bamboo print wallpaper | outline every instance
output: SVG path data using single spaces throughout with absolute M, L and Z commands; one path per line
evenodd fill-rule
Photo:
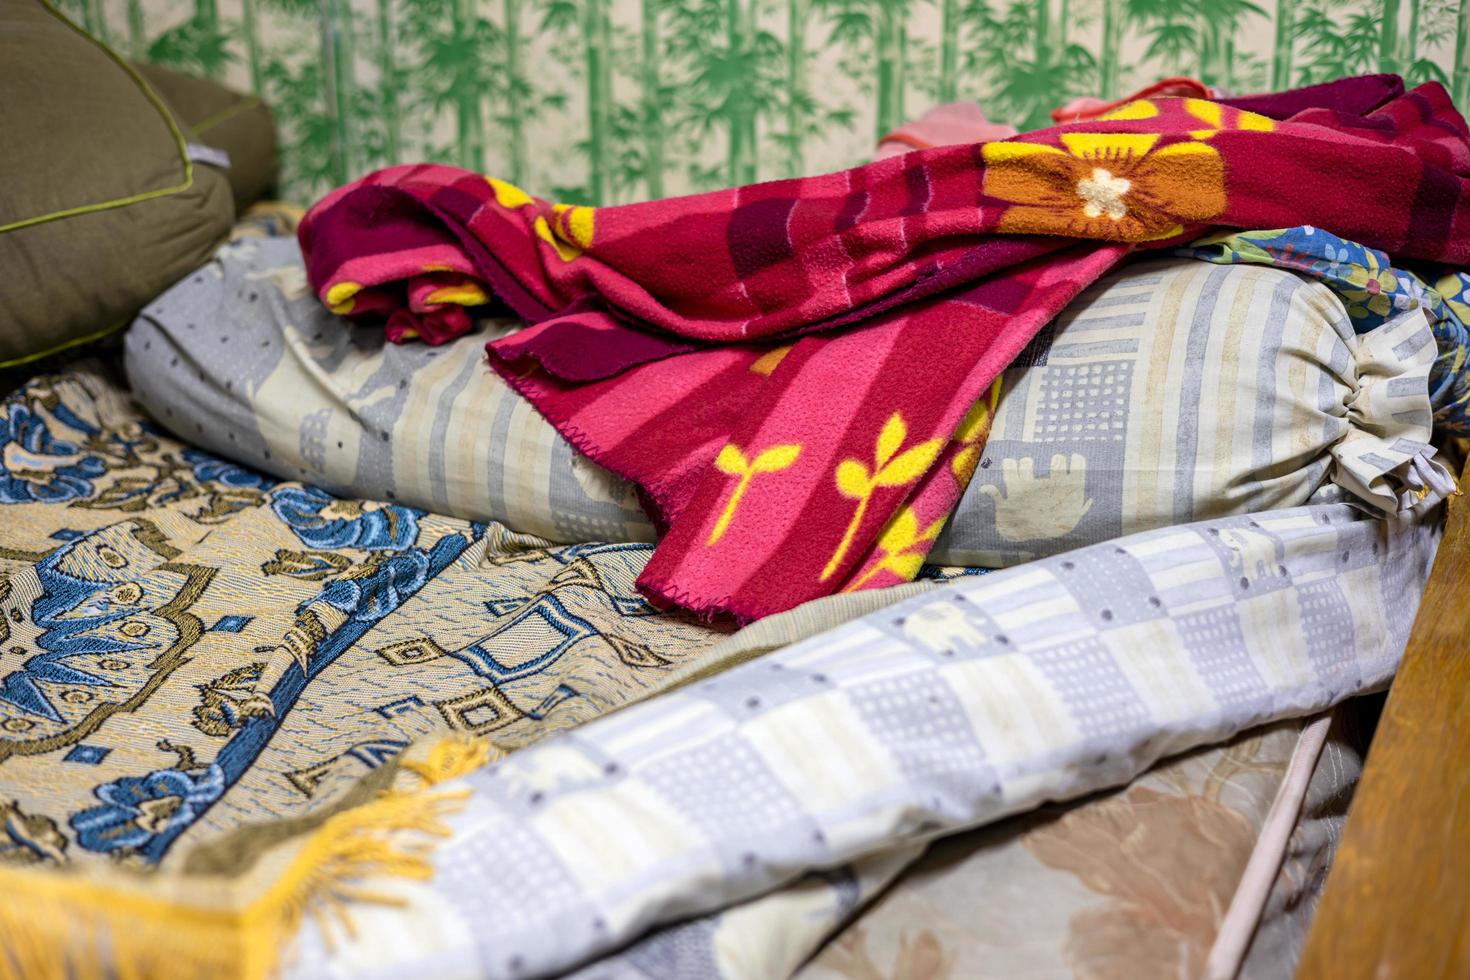
M 1167 74 L 1189 74 L 1238 93 L 1375 70 L 1401 71 L 1413 82 L 1435 78 L 1451 86 L 1461 107 L 1470 106 L 1470 0 L 56 0 L 80 24 L 129 56 L 198 72 L 262 94 L 276 111 L 285 146 L 284 194 L 302 202 L 369 169 L 400 161 L 438 159 L 501 176 L 537 194 L 575 203 L 615 203 L 847 166 L 868 159 L 878 136 L 939 101 L 976 99 L 991 118 L 1027 127 L 1046 123 L 1049 109 L 1076 94 L 1121 95 Z

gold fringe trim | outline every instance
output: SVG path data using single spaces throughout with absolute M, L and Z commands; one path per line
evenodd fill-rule
M 148 978 L 266 980 L 275 974 L 281 957 L 309 915 L 329 940 L 335 929 L 354 934 L 348 906 L 360 902 L 400 906 L 401 900 L 363 885 L 366 878 L 389 877 L 423 881 L 432 877 L 431 853 L 435 842 L 451 833 L 441 818 L 461 807 L 469 791 L 428 791 L 434 786 L 482 767 L 503 754 L 486 742 L 456 737 L 440 741 L 420 760 L 403 760 L 399 769 L 416 775 L 423 785 L 408 790 L 392 789 L 370 803 L 333 815 L 307 837 L 280 874 L 258 897 L 239 904 L 231 901 L 232 882 L 213 880 L 207 883 L 158 877 L 90 876 L 0 866 L 0 980 L 142 980 Z

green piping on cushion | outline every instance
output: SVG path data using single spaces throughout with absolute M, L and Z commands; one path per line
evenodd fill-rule
M 193 182 L 193 164 L 188 155 L 185 138 L 172 114 L 146 81 L 106 45 L 86 33 L 55 9 L 50 0 L 39 0 L 44 9 L 63 24 L 98 48 L 131 78 L 144 96 L 160 114 L 174 139 L 184 170 L 184 181 L 181 185 L 141 193 L 109 201 L 79 206 L 0 225 L 0 234 L 64 218 L 123 207 L 149 200 L 173 195 L 191 189 Z
M 17 367 L 59 354 L 67 350 L 100 340 L 127 327 L 134 317 L 129 316 L 107 327 L 87 335 L 69 340 L 57 346 L 38 353 L 29 354 L 0 362 L 0 370 Z
M 249 95 L 232 105 L 215 113 L 190 127 L 196 135 L 200 134 L 246 110 L 262 104 L 262 100 L 257 95 Z

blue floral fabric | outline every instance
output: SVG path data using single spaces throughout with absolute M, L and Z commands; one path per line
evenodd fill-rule
M 194 771 L 185 771 L 175 768 L 158 770 L 141 777 L 124 777 L 96 788 L 94 792 L 101 805 L 77 813 L 69 819 L 81 846 L 91 851 L 108 852 L 124 849 L 140 849 L 162 834 L 188 826 L 201 811 L 220 797 L 227 785 L 223 770 L 217 765 L 211 764 Z
M 285 487 L 274 495 L 272 507 L 278 517 L 289 526 L 304 543 L 315 548 L 355 547 L 373 551 L 400 550 L 408 546 L 418 535 L 417 517 L 423 512 L 400 506 L 378 505 L 338 499 L 314 486 Z
M 39 501 L 54 502 L 66 501 L 89 495 L 92 489 L 92 481 L 106 472 L 106 463 L 99 457 L 87 452 L 76 443 L 54 437 L 45 421 L 24 404 L 14 404 L 0 421 L 0 437 L 5 447 L 4 469 L 0 471 L 0 503 Z
M 394 503 L 337 498 L 316 487 L 276 480 L 176 441 L 136 414 L 128 396 L 98 372 L 80 369 L 67 375 L 38 379 L 0 402 L 0 752 L 0 859 L 46 864 L 167 865 L 175 856 L 327 810 L 416 741 L 459 731 L 514 748 L 644 696 L 717 637 L 716 630 L 653 610 L 633 586 L 651 549 L 643 544 L 584 544 L 562 548 L 491 525 L 427 513 Z
M 1466 370 L 1470 352 L 1470 272 L 1443 270 L 1423 276 L 1393 264 L 1385 253 L 1347 240 L 1310 225 L 1291 228 L 1214 234 L 1175 251 L 1179 254 L 1221 264 L 1263 264 L 1289 269 L 1317 278 L 1341 299 L 1357 333 L 1369 332 L 1397 314 L 1417 308 L 1425 310 L 1440 352 L 1430 374 L 1431 402 L 1435 408 L 1435 427 L 1458 436 L 1470 435 L 1470 371 Z
M 340 576 L 302 607 L 319 602 L 324 603 L 359 621 L 376 621 L 395 609 L 424 584 L 429 575 L 430 559 L 428 553 L 414 547 L 378 561 L 368 561 L 356 567 L 357 574 Z
M 191 466 L 194 478 L 201 482 L 214 482 L 230 488 L 268 490 L 276 486 L 277 481 L 254 471 L 195 449 L 188 449 L 181 453 L 181 458 Z

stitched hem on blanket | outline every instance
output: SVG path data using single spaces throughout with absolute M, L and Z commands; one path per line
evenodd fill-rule
M 666 485 L 650 481 L 640 482 L 633 473 L 617 466 L 615 461 L 607 461 L 601 444 L 588 433 L 571 422 L 543 416 L 577 452 L 597 461 L 607 470 L 637 487 L 641 504 L 661 538 L 669 529 L 668 515 L 675 504 Z M 683 609 L 705 623 L 733 619 L 748 623 L 760 619 L 765 613 L 737 607 L 730 595 L 714 598 L 680 590 L 672 582 L 650 580 L 646 574 L 639 579 L 639 590 L 659 607 Z M 491 356 L 487 359 L 492 369 L 540 414 L 540 409 L 531 394 L 528 377 L 516 374 L 509 363 Z

